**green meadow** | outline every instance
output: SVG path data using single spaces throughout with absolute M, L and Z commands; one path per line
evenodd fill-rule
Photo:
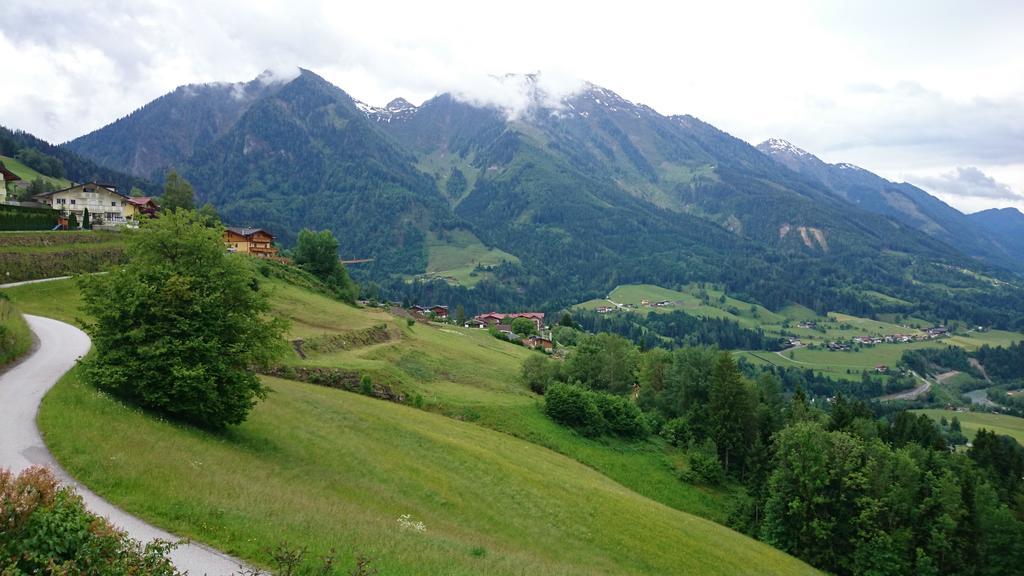
M 937 421 L 942 417 L 951 420 L 954 416 L 959 419 L 964 434 L 969 438 L 973 438 L 979 429 L 983 428 L 994 432 L 1000 435 L 1007 435 L 1013 437 L 1020 443 L 1024 444 L 1024 419 L 1008 415 L 979 412 L 962 412 L 950 410 L 931 409 L 913 411 L 925 414 Z
M 344 346 L 286 360 L 294 367 L 330 367 L 359 371 L 423 400 L 420 409 L 334 389 L 269 377 L 264 380 L 274 390 L 244 424 L 217 435 L 155 418 L 89 388 L 73 370 L 44 400 L 39 421 L 52 452 L 77 479 L 129 511 L 170 530 L 256 562 L 265 562 L 264 548 L 284 540 L 308 546 L 313 555 L 336 549 L 345 566 L 357 555 L 370 556 L 382 574 L 803 574 L 815 571 L 791 557 L 701 517 L 724 521 L 732 503 L 732 488 L 712 490 L 678 480 L 687 463 L 686 454 L 657 439 L 636 442 L 585 438 L 550 421 L 542 412 L 539 399 L 517 381 L 520 363 L 531 351 L 493 338 L 484 331 L 421 323 L 410 325 L 382 310 L 354 308 L 274 279 L 262 279 L 277 313 L 291 320 L 291 336 L 307 340 L 383 327 L 386 339 L 364 346 Z M 12 300 L 25 311 L 71 320 L 79 315 L 77 289 L 73 281 L 56 281 L 11 289 Z M 398 518 L 406 513 L 427 526 L 424 532 L 400 529 Z

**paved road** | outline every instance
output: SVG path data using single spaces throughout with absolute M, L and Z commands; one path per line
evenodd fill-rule
M 43 465 L 48 467 L 65 483 L 73 486 L 81 494 L 90 510 L 107 518 L 130 534 L 135 539 L 146 542 L 156 538 L 175 541 L 175 537 L 128 514 L 102 499 L 75 481 L 58 465 L 45 446 L 35 421 L 40 401 L 50 387 L 90 349 L 91 344 L 87 335 L 71 325 L 47 318 L 25 315 L 26 320 L 38 340 L 38 346 L 29 356 L 0 376 L 0 467 L 10 468 L 16 473 L 32 465 Z M 224 576 L 235 573 L 239 568 L 239 561 L 202 545 L 190 544 L 178 548 L 171 555 L 176 567 L 194 576 Z

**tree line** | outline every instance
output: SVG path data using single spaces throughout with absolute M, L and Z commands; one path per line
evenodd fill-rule
M 950 451 L 950 434 L 925 416 L 902 411 L 891 411 L 840 395 L 823 404 L 812 404 L 801 387 L 785 394 L 779 375 L 765 371 L 748 379 L 729 353 L 705 347 L 640 351 L 619 335 L 585 335 L 563 363 L 532 357 L 523 366 L 522 379 L 536 391 L 555 394 L 551 401 L 545 396 L 545 410 L 554 420 L 594 435 L 593 422 L 607 422 L 600 432 L 629 438 L 654 433 L 687 450 L 690 463 L 683 480 L 711 483 L 727 480 L 745 489 L 730 517 L 730 525 L 834 574 L 951 574 L 974 575 L 1017 574 L 1024 570 L 1024 450 L 1011 438 L 981 431 L 968 451 Z M 635 408 L 608 409 L 607 395 Z M 629 425 L 611 426 L 614 418 Z

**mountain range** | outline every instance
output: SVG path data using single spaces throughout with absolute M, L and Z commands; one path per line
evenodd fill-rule
M 914 186 L 892 183 L 852 165 L 830 165 L 787 143 L 772 139 L 756 148 L 692 116 L 665 116 L 592 83 L 553 104 L 533 77 L 524 77 L 532 98 L 525 112 L 513 117 L 496 108 L 470 103 L 444 93 L 416 106 L 401 98 L 379 108 L 360 102 L 312 72 L 305 70 L 286 82 L 264 75 L 249 82 L 183 86 L 101 129 L 66 143 L 66 148 L 110 168 L 153 180 L 172 167 L 191 179 L 201 200 L 212 202 L 228 223 L 270 227 L 287 246 L 302 227 L 329 228 L 340 238 L 345 255 L 374 258 L 373 264 L 354 272 L 364 281 L 420 298 L 456 298 L 472 307 L 503 305 L 563 306 L 631 281 L 669 285 L 712 280 L 773 308 L 797 301 L 819 310 L 886 311 L 897 301 L 913 303 L 902 311 L 999 323 L 1019 319 L 1009 308 L 1021 301 L 1018 275 L 1024 268 L 1024 252 L 1016 249 L 1024 232 L 1016 211 L 967 217 Z M 443 272 L 457 266 L 473 267 L 473 288 Z M 486 264 L 472 256 L 487 250 L 504 255 L 499 262 Z M 428 270 L 441 271 L 437 281 L 419 281 Z M 892 297 L 884 302 L 869 294 L 879 292 Z

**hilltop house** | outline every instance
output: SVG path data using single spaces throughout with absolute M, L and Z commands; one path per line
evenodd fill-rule
M 542 330 L 544 326 L 544 320 L 545 314 L 542 312 L 502 313 L 494 312 L 491 312 L 475 316 L 474 320 L 481 322 L 485 325 L 490 326 L 495 326 L 501 324 L 510 324 L 513 319 L 520 318 L 526 318 L 533 322 L 538 331 Z
M 8 170 L 0 163 L 0 204 L 7 203 L 7 196 L 6 183 L 20 180 L 21 178 Z
M 62 215 L 68 217 L 73 213 L 79 222 L 83 221 L 84 213 L 87 208 L 93 225 L 124 225 L 130 220 L 139 218 L 144 215 L 153 216 L 159 207 L 149 198 L 132 198 L 118 191 L 114 184 L 104 184 L 93 182 L 87 182 L 56 191 L 39 194 L 32 197 L 39 203 L 60 211 Z
M 223 238 L 229 252 L 245 253 L 262 258 L 270 258 L 277 256 L 277 248 L 273 246 L 274 236 L 265 230 L 260 228 L 226 227 Z

